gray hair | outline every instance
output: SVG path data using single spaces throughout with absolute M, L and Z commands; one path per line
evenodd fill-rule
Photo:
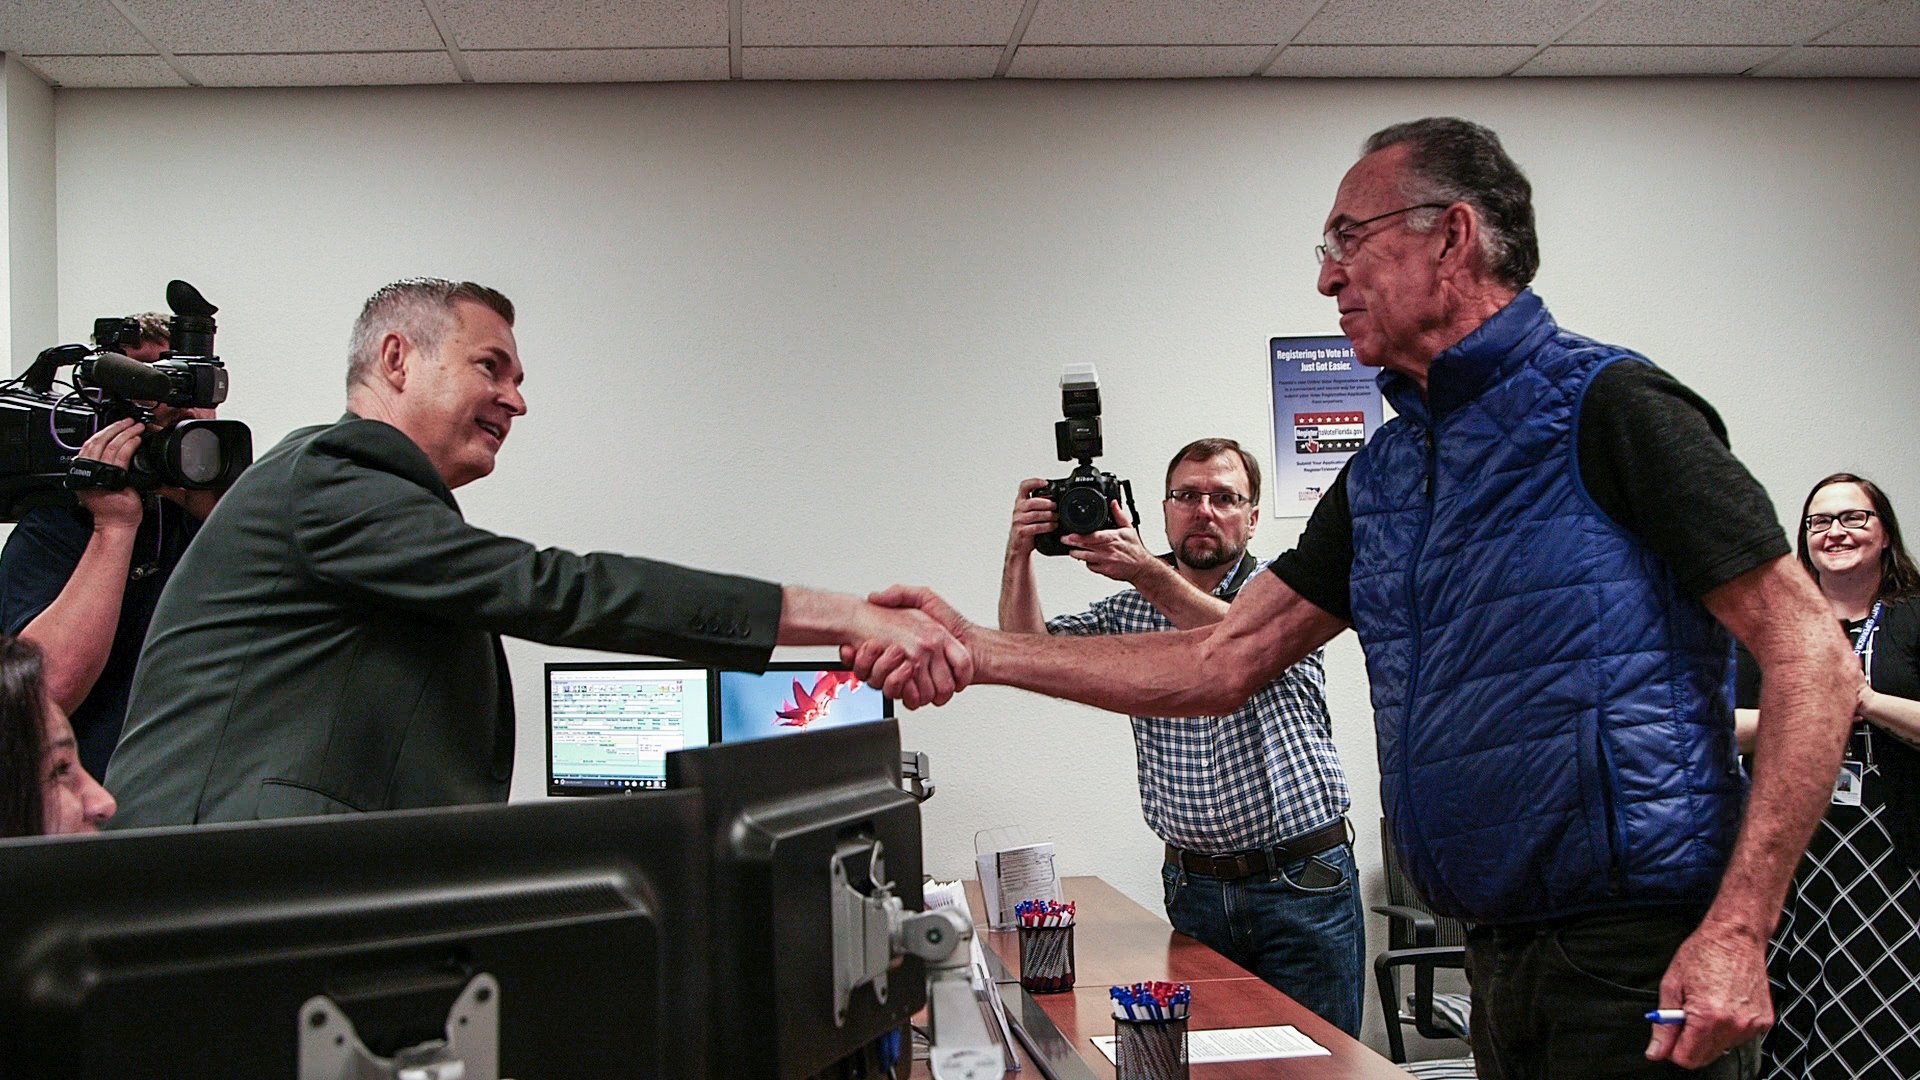
M 446 279 L 422 277 L 405 279 L 382 287 L 367 300 L 354 324 L 350 340 L 350 358 L 347 380 L 349 389 L 361 382 L 371 383 L 378 361 L 381 339 L 389 332 L 399 332 L 421 353 L 436 355 L 445 336 L 454 328 L 453 305 L 460 301 L 474 302 L 499 314 L 512 327 L 515 316 L 513 303 L 497 290 L 469 281 L 454 282 Z
M 1504 150 L 1496 133 L 1484 126 L 1454 117 L 1432 117 L 1389 126 L 1371 136 L 1363 146 L 1363 156 L 1403 143 L 1411 146 L 1410 167 L 1402 195 L 1410 203 L 1466 203 L 1479 211 L 1481 248 L 1489 269 L 1497 279 L 1514 288 L 1525 287 L 1540 267 L 1530 182 Z M 1430 231 L 1441 217 L 1442 210 L 1421 210 L 1408 215 L 1407 227 L 1416 232 Z

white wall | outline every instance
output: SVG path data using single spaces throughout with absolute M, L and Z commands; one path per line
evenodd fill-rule
M 0 358 L 0 366 L 10 373 L 23 369 L 41 349 L 53 344 L 56 324 L 53 93 L 43 81 L 13 58 L 0 53 L 0 177 L 5 180 L 0 192 Z
M 1662 81 L 1340 82 L 1253 80 L 1143 83 L 793 84 L 288 91 L 61 91 L 57 96 L 60 333 L 74 340 L 96 316 L 158 305 L 166 278 L 187 277 L 222 307 L 220 343 L 237 387 L 228 414 L 250 421 L 263 448 L 293 427 L 338 414 L 346 330 L 365 294 L 390 279 L 421 272 L 485 280 L 516 299 L 531 404 L 494 476 L 459 493 L 470 521 L 552 545 L 623 550 L 802 583 L 862 591 L 900 580 L 932 583 L 975 617 L 992 618 L 1007 512 L 1020 477 L 1063 475 L 1051 454 L 1060 364 L 1096 360 L 1103 379 L 1110 468 L 1154 491 L 1166 456 L 1191 437 L 1231 434 L 1272 456 L 1264 346 L 1270 334 L 1336 331 L 1332 302 L 1314 293 L 1312 249 L 1337 182 L 1372 129 L 1421 114 L 1461 113 L 1499 129 L 1536 185 L 1545 263 L 1537 285 L 1567 326 L 1644 350 L 1719 405 L 1741 452 L 1792 517 L 1809 481 L 1841 466 L 1872 473 L 1907 507 L 1920 506 L 1920 463 L 1911 451 L 1920 317 L 1920 86 L 1913 82 Z M 1021 820 L 1053 836 L 1066 873 L 1098 873 L 1157 910 L 1159 849 L 1139 817 L 1130 743 L 1122 718 L 997 687 L 902 721 L 906 745 L 930 752 L 941 792 L 926 808 L 928 868 L 944 877 L 968 873 L 973 831 Z M 1377 778 L 1361 660 L 1349 634 L 1328 650 L 1332 709 L 1355 791 L 1362 866 L 1377 868 Z M 518 642 L 511 648 L 522 721 L 516 793 L 534 796 L 543 776 L 539 665 L 563 652 Z M 1050 612 L 1111 592 L 1075 563 L 1046 560 L 1040 583 Z M 1268 556 L 1290 545 L 1301 522 L 1268 517 L 1254 547 Z

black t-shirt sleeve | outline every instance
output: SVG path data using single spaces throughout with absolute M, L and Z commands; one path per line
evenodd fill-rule
M 1268 568 L 1285 583 L 1314 605 L 1351 624 L 1350 580 L 1353 557 L 1353 529 L 1347 487 L 1350 460 L 1318 503 L 1310 517 L 1297 546 L 1274 559 Z
M 1620 361 L 1607 366 L 1591 383 L 1581 407 L 1578 452 L 1582 480 L 1598 506 L 1624 528 L 1642 538 L 1673 569 L 1681 585 L 1695 598 L 1791 550 L 1765 490 L 1730 450 L 1725 425 L 1705 400 L 1658 367 L 1633 361 Z

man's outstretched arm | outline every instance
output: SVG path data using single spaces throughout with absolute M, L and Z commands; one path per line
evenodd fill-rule
M 1009 685 L 1132 715 L 1183 716 L 1220 715 L 1242 706 L 1257 689 L 1349 625 L 1306 600 L 1274 575 L 1262 574 L 1242 591 L 1222 622 L 1195 630 L 1151 634 L 1084 638 L 1004 633 L 973 625 L 928 589 L 897 586 L 871 598 L 884 606 L 917 607 L 950 629 L 973 657 L 973 681 Z M 883 649 L 865 645 L 842 652 L 864 679 L 876 682 L 889 693 L 912 682 L 912 674 L 899 660 L 889 661 Z
M 1698 929 L 1680 946 L 1661 984 L 1659 1006 L 1685 1010 L 1683 1026 L 1655 1025 L 1646 1056 L 1696 1069 L 1710 1063 L 1726 1050 L 1760 1034 L 1773 1023 L 1764 954 L 1795 868 L 1828 803 L 1854 707 L 1857 668 L 1826 602 L 1794 558 L 1782 555 L 1718 587 L 1704 597 L 1705 606 L 1752 652 L 1764 673 L 1755 752 L 1755 776 L 1743 824 L 1717 895 Z
M 912 709 L 928 704 L 942 705 L 973 679 L 973 658 L 946 629 L 922 612 L 906 608 L 882 606 L 848 595 L 789 585 L 782 588 L 782 604 L 776 640 L 778 644 L 797 645 L 833 644 L 871 648 L 877 660 L 884 660 L 897 679 L 882 690 Z

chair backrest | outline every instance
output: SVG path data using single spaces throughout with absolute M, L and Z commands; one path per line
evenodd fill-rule
M 1428 940 L 1418 939 L 1413 925 L 1402 919 L 1389 919 L 1389 948 L 1396 949 L 1425 946 L 1457 946 L 1465 944 L 1465 925 L 1456 919 L 1433 915 L 1427 903 L 1420 897 L 1402 871 L 1397 850 L 1384 817 L 1380 820 L 1383 858 L 1386 875 L 1388 903 L 1425 912 L 1431 917 L 1433 925 L 1432 938 Z

